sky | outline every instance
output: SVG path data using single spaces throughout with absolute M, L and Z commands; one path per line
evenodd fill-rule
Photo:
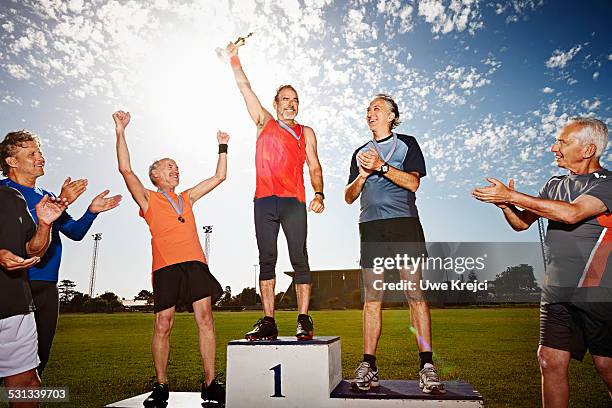
M 213 225 L 209 267 L 223 286 L 230 285 L 234 294 L 255 282 L 257 254 L 253 220 L 255 130 L 227 65 L 218 59 L 214 49 L 250 32 L 254 33 L 240 50 L 242 65 L 264 107 L 271 110 L 275 89 L 282 84 L 292 83 L 301 97 L 298 121 L 315 129 L 325 183 L 325 213 L 308 215 L 308 246 L 311 269 L 356 268 L 359 255 L 358 220 L 359 204 L 347 205 L 342 196 L 353 151 L 370 138 L 364 113 L 372 96 L 383 91 L 398 101 L 402 123 L 395 131 L 415 136 L 424 153 L 427 171 L 416 198 L 427 241 L 538 242 L 537 227 L 519 234 L 507 227 L 498 209 L 470 198 L 470 191 L 490 176 L 506 181 L 513 177 L 518 190 L 533 195 L 553 174 L 561 174 L 549 150 L 558 130 L 573 116 L 593 116 L 611 125 L 612 69 L 612 8 L 608 1 L 511 0 L 497 1 L 456 0 L 370 1 L 296 0 L 182 1 L 166 0 L 119 1 L 97 0 L 1 0 L 0 5 L 0 133 L 25 128 L 41 136 L 46 162 L 46 175 L 38 180 L 38 186 L 58 193 L 65 177 L 89 179 L 88 191 L 67 211 L 79 218 L 96 194 L 107 188 L 125 197 L 119 208 L 100 215 L 82 243 L 65 239 L 60 279 L 73 279 L 79 291 L 88 292 L 94 232 L 101 232 L 95 293 L 111 291 L 130 300 L 142 289 L 150 290 L 150 235 L 117 170 L 112 113 L 118 109 L 130 111 L 133 118 L 126 132 L 134 170 L 146 182 L 148 165 L 157 158 L 173 157 L 181 168 L 181 191 L 214 174 L 217 157 L 216 130 L 230 133 L 228 179 L 194 206 L 198 226 Z M 280 273 L 291 269 L 283 234 L 279 234 L 278 292 L 291 283 Z M 612 162 L 612 148 L 601 157 L 604 167 Z M 314 195 L 306 172 L 307 201 Z

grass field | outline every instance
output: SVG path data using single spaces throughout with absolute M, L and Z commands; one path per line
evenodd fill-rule
M 484 397 L 486 407 L 540 407 L 539 373 L 535 354 L 538 337 L 538 310 L 534 308 L 493 308 L 489 309 L 432 309 L 435 360 L 444 380 L 461 379 L 469 381 Z M 62 315 L 44 382 L 45 386 L 69 386 L 71 404 L 49 404 L 45 406 L 99 407 L 109 403 L 148 391 L 154 377 L 149 347 L 153 323 L 153 314 L 128 313 L 124 314 L 88 314 Z M 385 310 L 383 320 L 383 334 L 379 345 L 378 360 L 382 379 L 415 379 L 418 363 L 415 341 L 409 330 L 408 312 L 401 310 Z M 191 314 L 178 314 L 172 336 L 172 348 L 169 367 L 170 387 L 176 391 L 198 391 L 202 377 L 195 323 Z M 342 342 L 343 376 L 350 379 L 362 353 L 361 326 L 361 312 L 356 310 L 312 312 L 317 335 L 340 335 Z M 591 407 L 610 406 L 606 388 L 596 373 L 591 358 L 587 356 L 584 363 L 571 363 L 571 407 Z M 225 371 L 226 344 L 230 340 L 242 337 L 259 316 L 260 312 L 221 312 L 215 314 L 217 337 L 217 358 L 219 371 Z M 295 328 L 296 312 L 278 312 L 277 319 L 281 336 L 291 336 Z

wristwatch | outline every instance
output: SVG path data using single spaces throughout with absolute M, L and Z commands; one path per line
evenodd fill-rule
M 381 167 L 379 171 L 380 173 L 384 175 L 385 174 L 389 171 L 389 164 L 385 162 Z
M 321 199 L 325 199 L 325 196 L 323 192 L 316 192 L 313 194 L 318 195 L 321 197 Z

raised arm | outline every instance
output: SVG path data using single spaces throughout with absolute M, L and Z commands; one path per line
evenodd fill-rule
M 243 97 L 250 116 L 258 128 L 261 129 L 269 119 L 273 119 L 273 116 L 266 110 L 263 107 L 257 96 L 252 89 L 248 79 L 242 68 L 238 55 L 238 48 L 234 43 L 229 43 L 226 49 L 227 52 L 230 57 L 230 62 L 236 83 Z
M 230 137 L 227 133 L 218 130 L 217 134 L 217 138 L 219 145 L 219 155 L 215 173 L 212 177 L 202 181 L 192 188 L 187 190 L 191 203 L 193 204 L 203 196 L 212 190 L 224 181 L 227 175 L 227 143 Z
M 129 152 L 125 138 L 125 129 L 130 121 L 130 112 L 117 111 L 112 115 L 116 126 L 116 145 L 118 165 L 119 171 L 123 177 L 130 194 L 145 214 L 148 208 L 149 193 L 142 183 L 133 171 L 132 171 Z
M 324 209 L 324 202 L 323 189 L 324 185 L 322 169 L 318 156 L 317 149 L 317 143 L 316 136 L 312 128 L 305 126 L 304 129 L 304 134 L 306 145 L 306 162 L 308 166 L 311 183 L 313 189 L 315 193 L 315 195 L 310 204 L 308 209 L 316 213 L 321 213 Z

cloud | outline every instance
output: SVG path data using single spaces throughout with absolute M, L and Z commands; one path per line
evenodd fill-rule
M 564 68 L 567 64 L 582 48 L 582 45 L 576 45 L 569 50 L 565 52 L 558 49 L 555 50 L 550 58 L 545 62 L 546 66 L 551 69 L 560 68 Z
M 2 27 L 6 32 L 11 33 L 14 31 L 14 26 L 13 22 L 9 21 L 3 24 L 2 23 Z
M 7 64 L 5 67 L 7 71 L 10 75 L 16 79 L 29 79 L 31 76 L 29 72 L 23 67 L 19 65 L 13 64 Z
M 418 7 L 418 15 L 424 17 L 426 22 L 432 24 L 431 31 L 435 33 L 447 34 L 453 31 L 461 32 L 466 30 L 473 35 L 476 30 L 483 27 L 482 17 L 479 8 L 479 3 L 474 0 L 451 0 L 447 7 L 447 1 L 439 0 L 420 0 Z
M 535 10 L 544 4 L 544 0 L 511 0 L 504 3 L 488 3 L 488 6 L 495 8 L 495 14 L 500 15 L 507 12 L 506 22 L 508 24 L 517 22 L 522 19 L 526 19 L 528 13 Z
M 587 99 L 581 101 L 580 106 L 587 110 L 588 111 L 593 111 L 597 109 L 601 106 L 601 103 L 599 99 L 595 98 L 592 102 Z
M 371 38 L 376 39 L 377 37 L 377 33 L 376 29 L 372 27 L 364 21 L 364 10 L 350 9 L 344 21 L 345 25 L 345 37 L 349 45 L 354 45 L 358 40 Z
M 550 94 L 554 92 L 554 89 L 547 86 L 548 87 L 544 87 L 541 91 L 546 94 Z
M 599 72 L 594 72 L 592 76 L 593 80 L 597 80 L 599 78 L 600 74 Z

